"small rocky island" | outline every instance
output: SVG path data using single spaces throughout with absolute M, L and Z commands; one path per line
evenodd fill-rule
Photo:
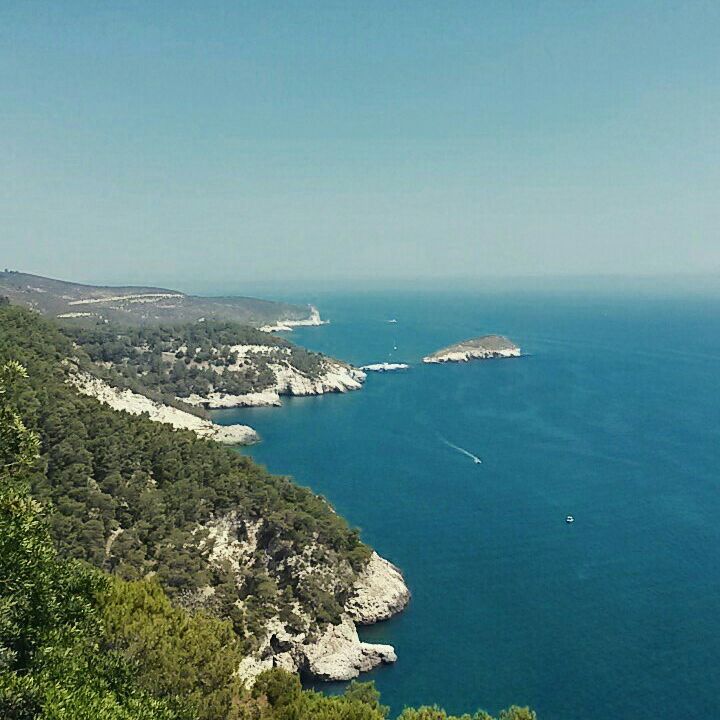
M 423 363 L 465 362 L 475 359 L 485 359 L 519 357 L 521 353 L 521 349 L 506 337 L 498 335 L 488 335 L 467 340 L 441 349 L 423 358 Z

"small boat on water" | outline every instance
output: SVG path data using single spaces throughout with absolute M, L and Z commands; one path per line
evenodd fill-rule
M 386 321 L 389 323 L 394 324 L 398 322 L 397 319 L 393 318 Z
M 575 521 L 573 516 L 571 515 L 567 515 L 566 518 L 566 522 L 567 524 L 571 524 Z

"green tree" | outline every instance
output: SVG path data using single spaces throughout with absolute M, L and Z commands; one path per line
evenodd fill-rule
M 344 698 L 351 702 L 360 702 L 379 712 L 384 718 L 388 716 L 389 707 L 381 705 L 380 700 L 380 693 L 376 688 L 374 682 L 360 682 L 353 680 L 344 692 Z
M 242 683 L 234 674 L 242 658 L 239 642 L 230 623 L 217 620 L 202 613 L 191 614 L 172 605 L 159 584 L 151 580 L 128 582 L 113 580 L 101 595 L 101 609 L 107 642 L 136 668 L 139 686 L 157 697 L 171 698 L 174 707 L 188 709 L 201 720 L 221 720 L 238 717 L 236 709 L 245 693 Z
M 10 360 L 0 366 L 0 478 L 6 478 L 18 475 L 28 469 L 37 456 L 39 447 L 39 440 L 36 434 L 29 431 L 26 427 L 20 415 L 15 408 L 12 401 L 12 392 L 13 384 L 27 378 L 27 373 L 24 367 L 16 361 Z
M 58 560 L 38 503 L 30 497 L 23 481 L 36 459 L 37 440 L 21 421 L 10 399 L 9 384 L 27 377 L 24 368 L 15 363 L 5 363 L 0 369 L 0 416 L 3 420 L 3 430 L 0 436 L 0 606 L 0 716 L 9 720 L 27 720 L 38 718 L 65 720 L 100 717 L 116 720 L 170 720 L 176 716 L 164 704 L 136 691 L 124 667 L 113 654 L 104 653 L 99 642 L 100 628 L 95 610 L 95 599 L 105 582 L 101 574 L 77 563 Z

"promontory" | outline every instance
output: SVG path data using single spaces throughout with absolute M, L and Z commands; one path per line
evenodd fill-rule
M 472 339 L 469 339 L 441 349 L 423 358 L 423 363 L 464 362 L 475 359 L 507 358 L 520 356 L 522 349 L 506 337 L 498 335 L 487 335 Z

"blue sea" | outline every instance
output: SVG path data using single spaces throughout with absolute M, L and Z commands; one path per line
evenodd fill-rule
M 217 421 L 249 423 L 261 433 L 264 442 L 248 451 L 258 461 L 327 497 L 372 546 L 402 569 L 414 597 L 405 614 L 360 632 L 365 640 L 394 644 L 399 662 L 368 674 L 396 714 L 403 706 L 436 703 L 455 713 L 483 708 L 493 712 L 513 703 L 534 706 L 542 720 L 603 720 L 720 717 L 720 300 L 710 297 L 630 293 L 466 292 L 327 294 L 312 298 L 332 324 L 292 332 L 293 341 L 354 363 L 402 361 L 413 365 L 408 372 L 370 374 L 363 390 L 346 394 L 287 400 L 282 408 L 219 411 Z M 523 347 L 524 358 L 424 366 L 420 357 L 452 342 L 487 333 L 504 333 Z M 481 466 L 446 443 L 450 442 L 482 458 Z

